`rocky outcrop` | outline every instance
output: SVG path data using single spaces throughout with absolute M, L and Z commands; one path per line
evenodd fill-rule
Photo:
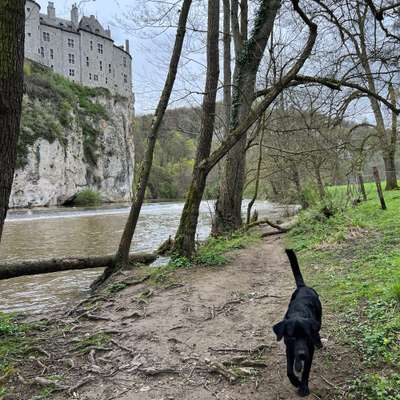
M 45 110 L 53 105 L 49 100 L 41 100 L 26 94 L 24 98 L 24 113 L 31 113 L 29 117 L 23 118 L 21 135 L 31 139 L 20 145 L 19 153 L 24 153 L 23 162 L 19 161 L 15 175 L 9 207 L 47 206 L 64 204 L 78 192 L 88 188 L 100 193 L 103 200 L 107 202 L 126 201 L 130 199 L 134 160 L 134 149 L 131 125 L 133 110 L 133 100 L 104 94 L 90 98 L 89 102 L 85 99 L 81 103 L 88 108 L 91 104 L 97 107 L 87 113 L 78 101 L 72 106 L 65 106 L 62 124 L 55 120 L 50 125 L 58 134 L 40 135 L 41 128 L 35 122 L 38 117 L 43 121 L 43 115 L 34 115 L 34 109 Z M 100 115 L 95 114 L 97 109 L 101 110 Z

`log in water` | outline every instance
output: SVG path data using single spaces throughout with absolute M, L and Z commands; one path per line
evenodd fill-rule
M 8 279 L 26 275 L 33 275 L 64 271 L 105 267 L 114 264 L 114 255 L 109 255 L 107 256 L 64 258 L 57 258 L 37 260 L 0 264 L 0 279 Z M 156 260 L 157 256 L 152 253 L 134 253 L 130 255 L 130 263 L 150 264 Z

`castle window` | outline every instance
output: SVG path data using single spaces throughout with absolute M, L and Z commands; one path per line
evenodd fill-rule
M 28 37 L 31 37 L 31 33 L 27 32 L 29 33 L 27 33 Z
M 98 52 L 99 54 L 103 54 L 103 44 L 99 43 L 98 44 Z
M 105 81 L 105 83 L 108 84 L 108 78 L 106 76 Z
M 93 41 L 90 41 L 90 50 L 93 50 Z
M 68 38 L 68 47 L 73 48 L 74 48 L 74 40 L 70 38 Z
M 113 72 L 112 71 L 112 68 L 110 63 L 109 65 L 109 73 Z
M 50 49 L 50 58 L 53 59 L 54 59 L 54 53 L 53 49 Z
M 127 66 L 127 62 L 126 57 L 123 57 L 123 66 L 126 67 Z
M 89 57 L 86 57 L 86 64 L 89 68 Z
M 94 74 L 94 81 L 98 81 L 98 75 Z
M 43 58 L 44 56 L 44 47 L 41 47 L 40 49 L 40 53 Z
M 47 32 L 43 32 L 43 40 L 49 42 L 50 40 L 50 34 Z
M 128 82 L 127 77 L 126 73 L 125 75 L 124 73 L 124 83 L 127 83 Z
M 68 54 L 68 59 L 70 64 L 74 64 L 75 63 L 75 59 L 74 54 Z
M 73 69 L 69 69 L 69 76 L 73 77 L 74 75 L 75 77 L 75 70 Z
M 89 74 L 89 78 L 91 81 L 92 77 L 92 74 L 90 72 Z
M 32 10 L 29 8 L 27 8 L 27 12 L 30 12 Z
M 101 60 L 100 62 L 100 71 L 104 70 L 103 69 L 103 65 Z
M 51 65 L 51 69 L 54 69 L 54 65 Z

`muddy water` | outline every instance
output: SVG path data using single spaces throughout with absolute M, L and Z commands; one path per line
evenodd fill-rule
M 10 212 L 6 221 L 0 251 L 0 261 L 14 261 L 30 259 L 73 256 L 86 256 L 112 254 L 116 250 L 128 212 L 127 205 L 85 209 L 61 208 Z M 102 270 L 68 271 L 64 272 L 22 277 L 0 281 L 0 310 L 29 313 L 44 313 L 62 308 L 65 304 L 78 299 L 86 293 L 90 284 Z M 176 202 L 174 203 L 149 203 L 143 207 L 131 249 L 133 251 L 151 251 L 176 231 L 182 209 L 184 203 Z M 210 211 L 213 206 L 211 202 L 202 202 L 197 235 L 200 240 L 206 238 L 210 231 Z M 255 206 L 261 216 L 272 216 L 281 215 L 288 210 L 268 202 L 257 202 Z

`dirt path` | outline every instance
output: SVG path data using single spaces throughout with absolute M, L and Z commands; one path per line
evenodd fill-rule
M 64 391 L 54 393 L 48 397 L 56 399 L 137 400 L 255 399 L 298 399 L 296 393 L 287 380 L 284 348 L 281 343 L 277 343 L 271 327 L 283 317 L 290 295 L 294 288 L 294 281 L 279 237 L 274 237 L 248 248 L 232 253 L 232 262 L 225 267 L 179 270 L 176 283 L 168 288 L 152 288 L 142 284 L 128 287 L 102 302 L 90 314 L 89 318 L 79 318 L 79 324 L 67 320 L 69 329 L 61 327 L 47 339 L 45 348 L 50 357 L 36 355 L 43 365 L 42 376 L 61 376 L 60 384 L 72 386 L 91 380 L 68 394 Z M 313 393 L 309 398 L 334 399 L 334 386 L 344 380 L 344 370 L 336 365 L 334 344 L 329 340 L 324 350 L 316 353 L 310 386 Z M 22 370 L 27 380 L 38 374 L 38 360 L 32 357 Z M 233 360 L 234 365 L 225 369 L 234 375 L 225 377 L 219 373 L 211 373 L 215 366 Z M 240 359 L 259 363 L 262 368 L 240 366 Z M 101 332 L 111 335 L 105 340 Z M 230 378 L 237 378 L 235 382 L 229 382 Z M 70 354 L 64 359 L 63 353 Z

